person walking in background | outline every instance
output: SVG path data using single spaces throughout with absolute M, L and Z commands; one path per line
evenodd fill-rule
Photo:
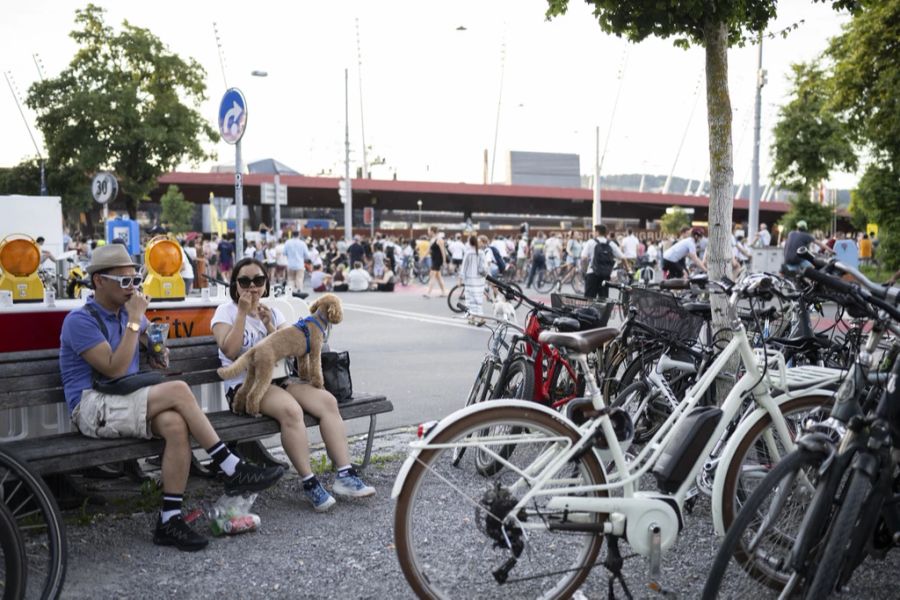
M 435 234 L 429 247 L 429 253 L 431 261 L 429 283 L 426 292 L 423 294 L 425 298 L 430 298 L 431 292 L 436 280 L 440 288 L 440 297 L 446 296 L 446 291 L 441 272 L 443 266 L 446 261 L 447 255 L 446 249 L 444 243 L 444 237 L 443 232 Z
M 638 239 L 634 234 L 632 229 L 628 227 L 626 236 L 621 241 L 620 249 L 625 258 L 630 261 L 635 262 L 638 256 L 638 251 L 640 243 Z
M 872 247 L 872 242 L 867 233 L 863 233 L 859 243 L 859 257 L 861 265 L 867 265 L 871 264 L 873 256 Z
M 485 294 L 485 277 L 487 270 L 483 259 L 482 248 L 487 238 L 470 235 L 461 266 L 460 274 L 464 287 L 467 308 L 470 315 L 476 317 L 483 315 L 483 305 Z
M 301 240 L 299 231 L 292 231 L 292 237 L 285 243 L 285 256 L 287 260 L 287 282 L 295 291 L 302 291 L 305 272 L 305 263 L 309 256 L 308 248 L 305 242 Z
M 451 274 L 458 273 L 461 267 L 467 246 L 461 239 L 461 234 L 457 233 L 454 237 L 454 239 L 449 242 L 448 247 L 451 262 L 449 271 Z
M 225 237 L 218 243 L 219 261 L 218 260 L 220 277 L 228 284 L 228 278 L 232 269 L 235 249 L 234 245 L 229 238 Z
M 771 235 L 765 223 L 761 223 L 759 226 L 759 231 L 749 246 L 753 247 L 767 247 L 771 245 Z
M 704 235 L 703 229 L 686 227 L 682 231 L 682 238 L 663 253 L 663 269 L 667 274 L 667 279 L 684 277 L 687 266 L 686 261 L 688 257 L 700 269 L 705 272 L 706 268 L 698 255 L 698 246 Z
M 610 280 L 617 259 L 624 262 L 626 269 L 629 269 L 629 262 L 619 248 L 607 238 L 607 226 L 601 223 L 595 226 L 596 235 L 592 247 L 591 261 L 585 276 L 585 298 L 608 298 L 609 288 L 602 283 Z
M 544 232 L 538 232 L 537 236 L 532 240 L 530 249 L 532 260 L 531 268 L 529 272 L 526 284 L 526 288 L 531 288 L 532 284 L 538 273 L 546 269 L 546 260 L 544 251 L 546 240 Z

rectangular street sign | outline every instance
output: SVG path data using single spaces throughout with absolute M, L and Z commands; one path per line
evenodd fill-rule
M 274 205 L 275 201 L 275 187 L 273 183 L 261 183 L 261 204 Z M 278 204 L 283 206 L 287 205 L 287 186 L 279 183 L 277 191 L 278 199 Z

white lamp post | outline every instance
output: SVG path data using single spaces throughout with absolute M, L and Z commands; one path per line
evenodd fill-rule
M 421 216 L 422 218 L 421 212 L 423 203 L 424 202 L 420 199 L 417 200 L 418 210 L 418 221 L 420 225 L 421 223 Z
M 277 240 L 281 240 L 281 221 L 279 195 L 280 178 L 276 166 L 276 171 L 273 178 L 274 190 L 274 229 Z M 268 75 L 267 71 L 261 70 L 252 70 L 251 75 L 255 77 L 266 78 Z

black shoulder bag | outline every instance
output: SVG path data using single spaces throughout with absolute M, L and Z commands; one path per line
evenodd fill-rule
M 104 379 L 98 371 L 93 368 L 93 375 L 92 388 L 98 392 L 109 395 L 121 396 L 130 394 L 142 388 L 158 384 L 164 382 L 164 377 L 162 373 L 156 370 L 144 371 L 119 377 L 114 379 Z M 103 337 L 109 341 L 109 333 L 98 312 L 92 305 L 84 306 L 97 322 Z
M 321 356 L 322 370 L 325 389 L 334 395 L 339 403 L 347 401 L 351 399 L 353 394 L 349 354 L 347 351 L 336 352 L 332 351 L 322 351 Z

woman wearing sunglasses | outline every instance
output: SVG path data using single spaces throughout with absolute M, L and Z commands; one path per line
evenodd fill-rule
M 272 381 L 261 402 L 260 409 L 262 413 L 278 421 L 281 428 L 281 441 L 287 455 L 303 479 L 303 494 L 317 512 L 326 511 L 336 502 L 316 478 L 311 468 L 308 437 L 304 421 L 304 410 L 320 420 L 319 428 L 328 453 L 337 470 L 337 476 L 332 488 L 334 495 L 341 497 L 365 497 L 375 493 L 375 489 L 365 484 L 351 466 L 345 428 L 335 397 L 325 389 L 319 389 L 295 377 L 286 366 L 277 363 Z M 212 330 L 219 347 L 219 356 L 223 366 L 227 366 L 278 328 L 294 326 L 287 322 L 280 311 L 263 306 L 259 301 L 269 293 L 269 281 L 264 264 L 250 257 L 236 263 L 231 273 L 229 290 L 232 301 L 219 306 L 211 322 Z M 243 372 L 240 376 L 225 382 L 226 394 L 230 405 L 245 376 Z

